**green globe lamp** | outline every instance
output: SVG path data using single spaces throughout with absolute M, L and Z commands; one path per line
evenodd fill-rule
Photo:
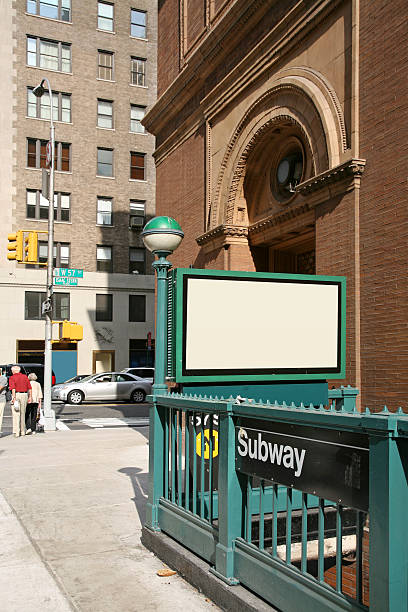
M 143 241 L 147 249 L 159 256 L 165 256 L 171 254 L 180 244 L 184 236 L 184 234 L 178 222 L 173 218 L 166 216 L 158 216 L 150 220 L 144 227 L 141 233 Z

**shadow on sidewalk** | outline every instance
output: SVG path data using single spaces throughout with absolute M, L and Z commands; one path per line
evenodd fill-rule
M 127 475 L 130 479 L 134 492 L 134 496 L 132 499 L 136 507 L 142 527 L 144 525 L 146 516 L 146 504 L 148 496 L 148 473 L 143 473 L 141 469 L 136 467 L 126 467 L 118 470 L 119 472 Z

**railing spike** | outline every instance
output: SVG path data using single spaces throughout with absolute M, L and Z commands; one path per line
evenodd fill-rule
M 279 405 L 277 400 L 275 400 L 274 405 L 276 407 L 280 406 Z
M 404 414 L 402 407 L 400 407 L 402 406 L 398 407 L 397 412 L 397 414 L 402 415 L 400 414 Z
M 313 410 L 314 408 L 314 407 L 313 403 L 310 403 L 309 405 L 309 409 Z
M 318 409 L 320 410 L 324 410 L 324 407 L 322 403 L 321 402 Z
M 283 400 L 281 405 L 282 405 L 283 408 L 286 408 L 287 406 L 286 402 L 284 401 L 286 400 Z
M 365 414 L 368 415 L 372 414 L 371 413 L 369 407 L 366 406 L 365 410 Z
M 300 407 L 300 409 L 304 409 L 304 404 L 305 403 L 301 402 Z
M 224 401 L 224 397 L 222 395 L 220 398 L 221 401 Z
M 382 414 L 389 414 L 389 411 L 386 405 L 384 405 L 384 409 L 382 410 Z

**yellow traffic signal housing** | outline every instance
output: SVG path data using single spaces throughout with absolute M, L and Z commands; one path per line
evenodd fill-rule
M 38 257 L 38 235 L 36 231 L 31 231 L 25 239 L 25 253 L 24 262 L 31 263 L 37 263 Z
M 9 242 L 8 247 L 8 251 L 11 251 L 7 255 L 7 260 L 15 260 L 19 262 L 23 261 L 23 231 L 20 230 L 15 233 L 8 234 L 8 240 Z
M 60 340 L 68 340 L 79 341 L 83 339 L 83 326 L 77 323 L 72 322 L 68 321 L 60 322 L 59 337 Z

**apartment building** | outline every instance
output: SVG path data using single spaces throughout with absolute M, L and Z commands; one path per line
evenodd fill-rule
M 7 234 L 19 229 L 47 231 L 49 202 L 42 195 L 42 169 L 45 165 L 50 126 L 50 101 L 47 93 L 40 98 L 34 96 L 33 89 L 46 76 L 52 87 L 56 147 L 55 186 L 54 266 L 61 268 L 83 269 L 83 276 L 75 287 L 54 287 L 53 320 L 73 320 L 84 326 L 84 340 L 78 343 L 58 342 L 56 325 L 53 349 L 53 368 L 59 381 L 77 373 L 88 373 L 152 363 L 154 348 L 154 274 L 139 232 L 155 210 L 155 169 L 153 160 L 154 138 L 146 133 L 141 121 L 156 97 L 156 65 L 157 3 L 145 0 L 107 2 L 95 0 L 17 0 L 3 5 L 1 29 L 1 71 L 3 78 L 0 124 L 3 137 L 0 147 L 2 171 L 0 186 L 2 218 L 0 241 L 2 255 L 0 259 L 0 362 L 34 362 L 43 360 L 44 342 L 44 321 L 41 314 L 46 278 L 45 266 L 26 266 L 7 261 Z M 47 237 L 39 241 L 39 261 L 45 263 L 47 255 Z

